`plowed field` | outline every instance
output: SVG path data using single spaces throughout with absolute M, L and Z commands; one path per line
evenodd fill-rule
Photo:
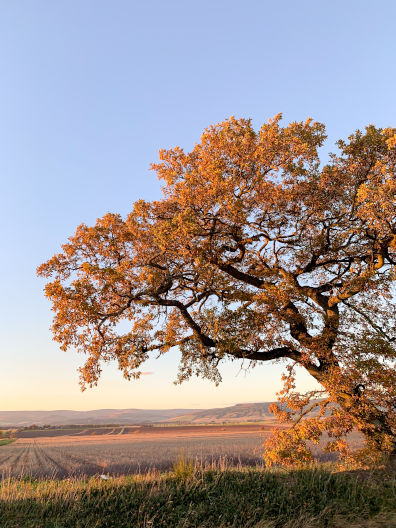
M 247 426 L 231 426 L 131 427 L 103 428 L 87 430 L 55 430 L 53 436 L 49 436 L 51 431 L 23 431 L 16 442 L 0 448 L 0 473 L 3 478 L 25 476 L 55 478 L 101 474 L 117 475 L 148 471 L 154 469 L 169 470 L 183 449 L 186 456 L 204 464 L 225 461 L 230 464 L 262 464 L 261 445 L 265 436 L 269 433 L 270 427 L 245 425 Z
M 20 438 L 14 443 L 0 447 L 0 474 L 2 478 L 26 476 L 52 478 L 63 478 L 87 475 L 104 474 L 112 476 L 145 472 L 155 469 L 162 471 L 169 470 L 184 450 L 185 456 L 206 465 L 225 463 L 229 464 L 262 465 L 262 442 L 271 432 L 271 426 L 251 425 L 229 426 L 131 427 L 105 428 L 76 431 L 63 430 L 63 436 L 56 430 L 56 436 L 35 435 L 29 438 Z M 38 431 L 46 434 L 50 431 Z M 356 446 L 359 440 L 356 436 Z

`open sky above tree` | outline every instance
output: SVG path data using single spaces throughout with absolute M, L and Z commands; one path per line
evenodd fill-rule
M 122 0 L 115 7 L 104 1 L 55 3 L 44 0 L 38 3 L 8 2 L 0 7 L 0 54 L 3 74 L 0 86 L 0 171 L 2 183 L 3 258 L 0 263 L 4 301 L 0 308 L 3 325 L 2 342 L 3 355 L 0 397 L 2 409 L 25 409 L 121 407 L 178 407 L 181 401 L 189 407 L 223 406 L 241 401 L 233 388 L 237 381 L 246 401 L 273 400 L 280 371 L 278 365 L 264 371 L 261 366 L 246 374 L 234 363 L 220 367 L 225 379 L 219 387 L 194 379 L 178 388 L 172 385 L 179 355 L 175 350 L 147 367 L 152 374 L 133 384 L 125 382 L 119 372 L 110 365 L 104 368 L 100 387 L 80 393 L 76 371 L 81 359 L 76 352 L 60 353 L 48 330 L 51 316 L 49 306 L 42 295 L 44 281 L 36 279 L 35 267 L 52 255 L 81 222 L 91 225 L 110 210 L 126 216 L 137 199 L 153 200 L 161 198 L 160 186 L 149 167 L 158 157 L 158 149 L 179 145 L 190 151 L 204 128 L 231 116 L 252 116 L 255 129 L 282 110 L 285 122 L 304 120 L 309 115 L 326 124 L 328 138 L 320 155 L 323 162 L 337 139 L 371 122 L 382 128 L 395 123 L 396 109 L 391 103 L 395 84 L 393 23 L 396 7 L 392 0 L 381 1 L 381 9 L 369 1 L 332 2 L 331 6 L 312 1 L 302 2 L 200 2 L 200 8 L 182 1 L 133 3 Z M 312 387 L 307 376 L 298 377 L 300 387 Z

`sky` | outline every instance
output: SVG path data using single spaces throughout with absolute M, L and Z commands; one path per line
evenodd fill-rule
M 108 211 L 126 215 L 137 199 L 151 200 L 161 198 L 161 185 L 148 166 L 158 160 L 158 150 L 178 145 L 189 151 L 206 127 L 232 116 L 251 117 L 256 128 L 281 111 L 286 123 L 311 117 L 326 124 L 328 136 L 323 155 L 334 149 L 335 141 L 370 123 L 381 127 L 396 126 L 395 88 L 396 82 L 396 3 L 392 0 L 367 1 L 267 0 L 215 0 L 196 2 L 181 0 L 109 1 L 97 0 L 1 0 L 0 5 L 0 139 L 1 221 L 2 237 L 0 267 L 2 299 L 0 306 L 0 410 L 127 408 L 205 408 L 274 400 L 284 366 L 265 364 L 249 371 L 235 363 L 222 366 L 223 382 L 219 387 L 198 378 L 175 387 L 178 358 L 178 350 L 145 364 L 147 375 L 136 381 L 125 381 L 113 364 L 105 367 L 98 387 L 80 392 L 77 369 L 84 359 L 74 351 L 61 352 L 50 336 L 51 309 L 43 294 L 44 280 L 36 277 L 36 267 L 56 253 L 81 222 L 92 224 Z M 299 374 L 298 387 L 304 390 L 315 386 L 306 373 Z

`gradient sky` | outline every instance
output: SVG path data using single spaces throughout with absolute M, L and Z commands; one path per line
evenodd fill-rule
M 81 221 L 90 224 L 108 211 L 127 214 L 136 199 L 158 199 L 161 195 L 160 185 L 148 165 L 158 159 L 158 149 L 178 145 L 190 150 L 205 127 L 231 116 L 252 118 L 256 127 L 282 111 L 285 121 L 304 120 L 309 116 L 326 124 L 329 138 L 324 152 L 334 149 L 334 141 L 371 122 L 378 126 L 396 126 L 395 88 L 396 84 L 396 1 L 334 0 L 330 2 L 306 1 L 231 0 L 191 1 L 2 0 L 0 4 L 0 158 L 2 237 L 0 267 L 2 299 L 0 307 L 1 334 L 0 410 L 49 409 L 212 407 L 244 402 L 273 400 L 280 385 L 281 366 L 261 365 L 248 374 L 235 363 L 222 368 L 224 380 L 220 387 L 198 379 L 174 387 L 177 366 L 178 351 L 146 364 L 145 370 L 152 373 L 138 381 L 126 382 L 113 365 L 105 369 L 99 387 L 80 393 L 76 369 L 84 359 L 73 351 L 61 353 L 50 335 L 51 310 L 42 292 L 44 281 L 35 277 L 36 266 L 54 254 Z M 314 386 L 307 375 L 300 375 L 300 388 Z

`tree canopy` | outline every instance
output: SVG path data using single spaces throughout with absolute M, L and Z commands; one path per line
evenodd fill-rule
M 363 432 L 372 449 L 395 451 L 395 400 L 396 308 L 394 287 L 396 254 L 396 129 L 370 126 L 337 143 L 338 150 L 325 165 L 320 163 L 318 151 L 326 138 L 324 125 L 310 120 L 282 126 L 280 114 L 255 131 L 250 120 L 231 118 L 204 131 L 200 141 L 188 154 L 178 147 L 160 151 L 160 162 L 151 166 L 164 183 L 162 201 L 137 201 L 126 219 L 116 214 L 107 214 L 92 227 L 81 225 L 59 253 L 38 268 L 39 275 L 52 278 L 45 288 L 54 310 L 53 334 L 63 350 L 73 346 L 88 355 L 80 374 L 83 385 L 97 383 L 103 362 L 116 360 L 125 377 L 138 377 L 142 363 L 152 354 L 165 354 L 172 346 L 181 349 L 180 382 L 195 374 L 220 382 L 219 361 L 241 359 L 257 362 L 289 359 L 282 403 L 277 413 L 288 419 L 296 411 L 305 412 L 311 397 L 320 409 L 318 417 L 300 421 L 286 441 L 301 446 L 293 451 L 307 458 L 306 438 L 316 439 L 325 426 L 333 439 L 327 449 L 345 450 L 344 436 L 355 426 Z M 294 365 L 301 365 L 322 385 L 324 393 L 294 394 Z M 287 438 L 279 432 L 278 446 Z

